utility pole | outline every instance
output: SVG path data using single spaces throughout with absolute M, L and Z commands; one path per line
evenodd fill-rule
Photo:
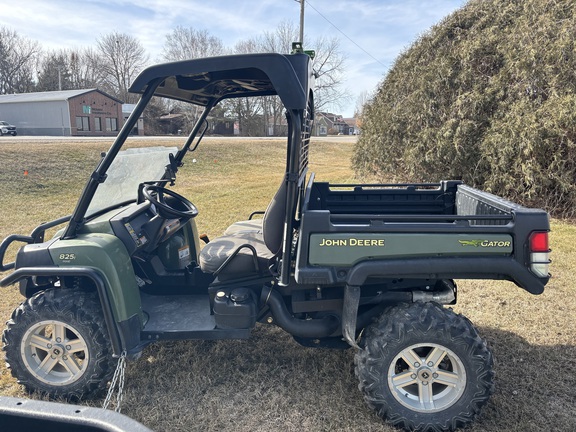
M 304 47 L 304 16 L 305 0 L 299 0 L 300 2 L 300 22 L 299 37 L 299 41 Z

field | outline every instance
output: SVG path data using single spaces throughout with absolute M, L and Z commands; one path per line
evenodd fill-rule
M 353 351 L 310 350 L 300 346 L 281 330 L 258 325 L 248 341 L 197 341 L 164 343 L 148 347 L 139 361 L 128 363 L 123 412 L 156 431 L 390 431 L 364 404 L 352 368 Z M 470 431 L 576 431 L 576 302 L 572 272 L 576 269 L 576 226 L 567 221 L 552 220 L 553 277 L 543 295 L 533 296 L 507 282 L 479 281 L 458 281 L 459 302 L 455 309 L 473 321 L 494 352 L 496 364 L 496 393 Z M 13 233 L 27 234 L 38 224 L 70 213 L 80 192 L 102 151 L 107 150 L 111 140 L 47 140 L 1 137 L 0 142 L 0 240 Z M 179 174 L 177 190 L 196 204 L 200 211 L 197 221 L 200 230 L 215 238 L 232 222 L 243 219 L 252 211 L 264 209 L 280 183 L 284 166 L 285 148 L 282 140 L 236 140 L 206 139 L 188 159 Z M 356 182 L 349 167 L 353 142 L 337 138 L 313 141 L 310 166 L 318 179 L 339 182 Z M 0 299 L 0 320 L 5 321 L 21 300 L 17 287 L 2 288 Z M 0 395 L 26 396 L 4 366 L 4 357 L 0 352 Z M 170 138 L 132 139 L 130 145 L 178 145 L 181 141 Z M 12 260 L 16 249 L 11 248 L 7 257 Z M 103 401 L 90 401 L 93 406 Z

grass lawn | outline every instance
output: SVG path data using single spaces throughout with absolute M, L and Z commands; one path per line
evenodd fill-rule
M 364 403 L 352 370 L 353 350 L 337 351 L 302 348 L 280 329 L 258 325 L 248 341 L 196 341 L 163 343 L 147 347 L 140 359 L 129 364 L 122 412 L 156 431 L 392 431 Z M 576 301 L 571 273 L 576 269 L 576 227 L 569 222 L 553 220 L 551 237 L 553 278 L 542 296 L 530 295 L 509 282 L 489 281 L 458 281 L 459 302 L 455 310 L 468 316 L 487 340 L 495 355 L 496 393 L 470 431 L 576 431 Z M 106 151 L 111 140 L 78 140 L 48 141 L 1 137 L 0 142 L 0 240 L 13 233 L 27 234 L 38 224 L 70 213 L 85 182 L 98 160 L 101 151 Z M 283 140 L 252 140 L 206 139 L 195 153 L 188 156 L 178 178 L 177 190 L 196 204 L 200 211 L 197 221 L 199 230 L 215 238 L 233 221 L 245 219 L 253 210 L 264 210 L 281 181 L 284 167 L 285 149 Z M 355 182 L 350 166 L 353 142 L 337 139 L 312 142 L 310 160 L 317 179 L 336 182 Z M 7 287 L 0 294 L 0 317 L 4 322 L 21 300 L 17 287 Z M 5 368 L 0 352 L 0 395 L 27 396 Z M 130 145 L 179 145 L 181 139 L 131 139 Z M 6 257 L 11 261 L 17 249 L 12 247 Z M 90 401 L 93 406 L 103 401 Z

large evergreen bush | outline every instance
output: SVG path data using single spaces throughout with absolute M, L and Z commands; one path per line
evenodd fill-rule
M 472 0 L 423 35 L 399 57 L 364 110 L 362 134 L 356 147 L 353 163 L 359 173 L 379 176 L 383 181 L 437 181 L 443 179 L 457 179 L 527 205 L 543 207 L 557 215 L 574 216 L 576 212 L 576 33 L 575 2 L 562 0 Z

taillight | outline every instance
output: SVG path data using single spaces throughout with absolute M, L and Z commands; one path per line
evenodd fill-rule
M 549 257 L 550 253 L 548 238 L 548 232 L 533 232 L 529 238 L 530 256 L 530 268 L 533 273 L 539 277 L 549 277 L 549 267 L 550 261 Z

